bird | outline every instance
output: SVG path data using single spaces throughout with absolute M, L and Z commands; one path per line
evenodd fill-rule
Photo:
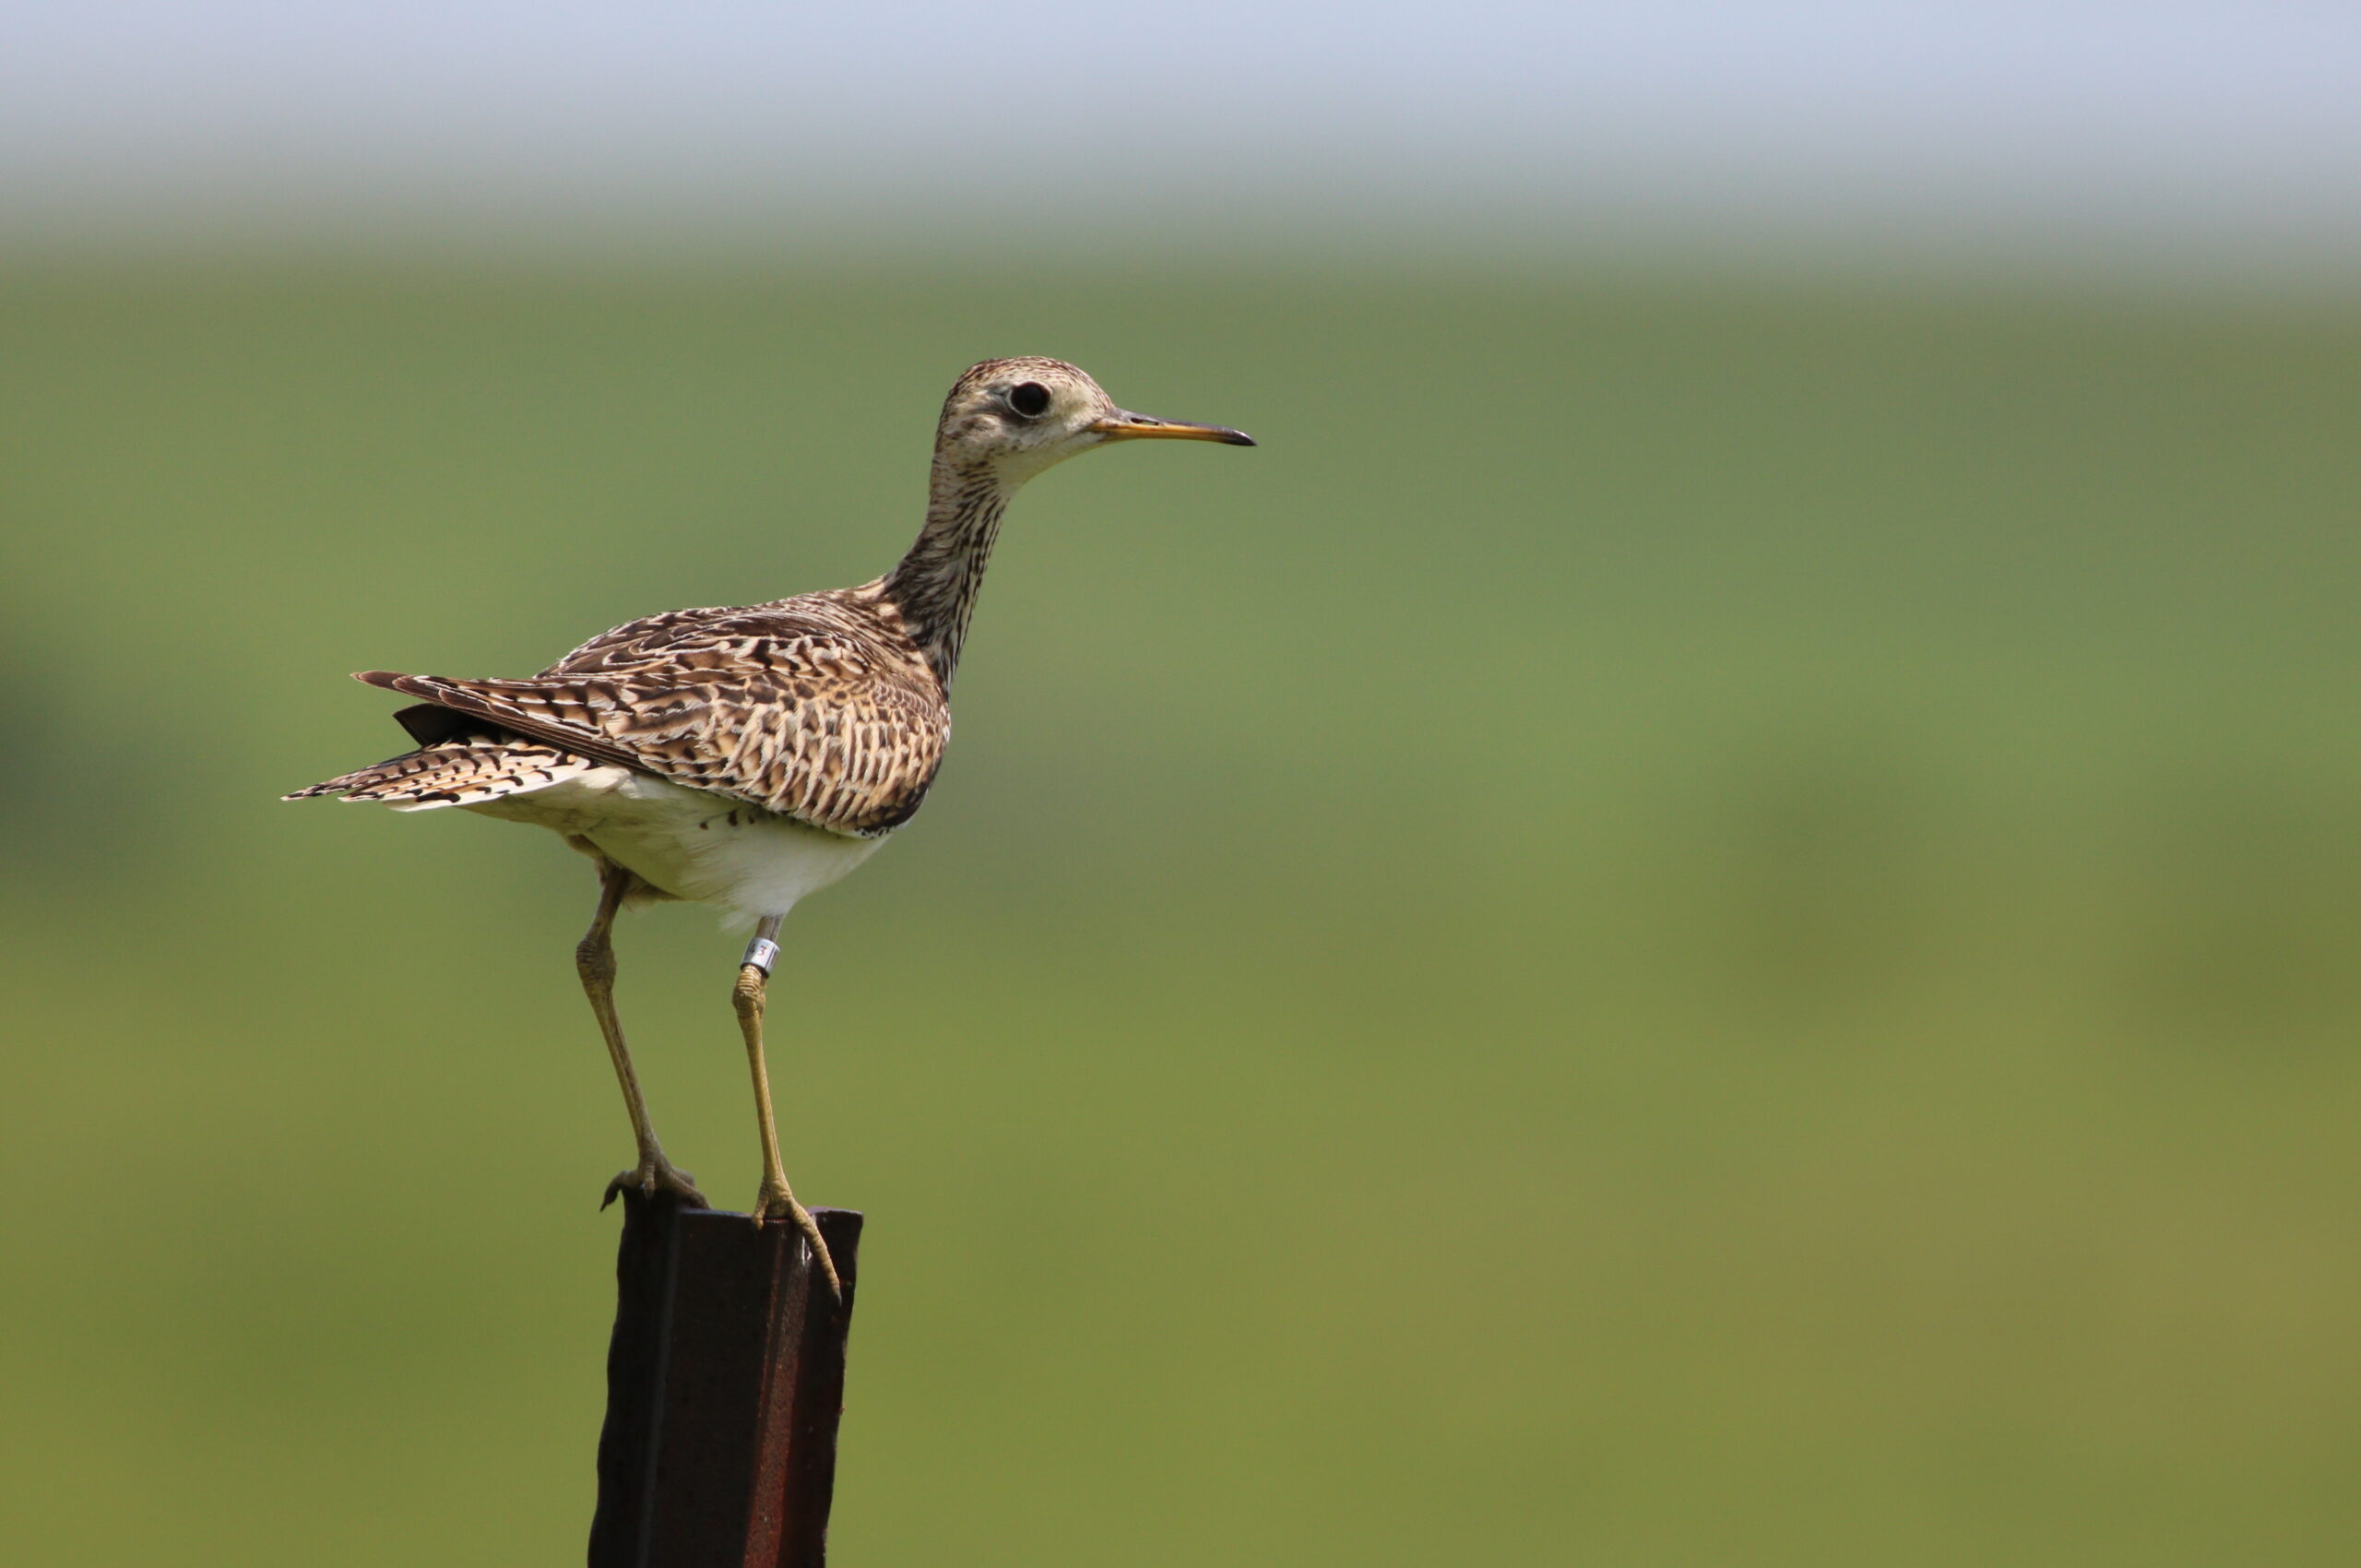
M 596 864 L 599 890 L 594 920 L 575 951 L 577 971 L 618 1078 L 636 1144 L 636 1163 L 610 1182 L 605 1202 L 627 1190 L 709 1209 L 693 1178 L 669 1159 L 653 1126 L 613 1001 L 615 919 L 624 909 L 669 899 L 706 903 L 754 926 L 731 990 L 751 1074 L 764 1171 L 751 1218 L 796 1226 L 833 1290 L 842 1286 L 816 1222 L 794 1194 L 781 1161 L 765 1051 L 765 994 L 784 920 L 801 900 L 847 876 L 916 815 L 936 777 L 951 731 L 950 694 L 985 571 L 1010 501 L 1025 483 L 1056 464 L 1098 446 L 1159 437 L 1256 445 L 1238 429 L 1147 417 L 1119 408 L 1087 373 L 1054 358 L 985 360 L 957 377 L 937 421 L 923 528 L 895 568 L 866 583 L 742 606 L 677 610 L 630 622 L 595 636 L 529 679 L 470 679 L 365 670 L 353 679 L 415 699 L 395 714 L 414 749 L 283 796 L 381 803 L 398 813 L 455 809 L 550 829 Z

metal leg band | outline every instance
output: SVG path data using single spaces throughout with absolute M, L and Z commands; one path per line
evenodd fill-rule
M 780 951 L 777 944 L 768 938 L 757 937 L 750 943 L 742 960 L 742 967 L 754 967 L 766 979 L 771 975 Z

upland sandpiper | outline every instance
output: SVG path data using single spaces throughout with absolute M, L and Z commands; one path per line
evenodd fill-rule
M 624 906 L 665 898 L 706 902 L 755 924 L 732 992 L 753 1078 L 765 1170 L 752 1218 L 797 1224 L 833 1286 L 836 1275 L 815 1223 L 791 1193 L 779 1155 L 764 1051 L 765 990 L 783 919 L 802 897 L 844 877 L 916 814 L 937 770 L 950 730 L 949 693 L 982 576 L 1008 501 L 1027 479 L 1088 448 L 1134 438 L 1178 438 L 1254 445 L 1238 430 L 1147 418 L 1117 408 L 1087 374 L 1058 360 L 1017 357 L 976 364 L 952 388 L 938 423 L 924 528 L 895 570 L 870 583 L 741 607 L 682 610 L 629 623 L 591 639 L 532 679 L 474 681 L 366 671 L 356 679 L 423 700 L 395 714 L 419 748 L 287 797 L 335 795 L 409 812 L 454 807 L 552 829 L 596 863 L 601 886 L 596 917 L 576 950 L 577 967 L 623 1090 L 637 1146 L 637 1164 L 611 1183 L 706 1206 L 692 1178 L 667 1158 L 649 1119 L 612 999 L 611 923 Z

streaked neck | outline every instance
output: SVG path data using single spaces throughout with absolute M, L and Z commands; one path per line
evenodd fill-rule
M 925 525 L 915 542 L 884 584 L 945 691 L 950 687 L 1001 520 L 1015 487 L 989 465 L 955 466 L 939 452 L 933 462 Z

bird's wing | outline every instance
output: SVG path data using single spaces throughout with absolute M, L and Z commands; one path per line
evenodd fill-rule
M 638 768 L 682 784 L 740 798 L 833 832 L 868 837 L 898 826 L 915 813 L 935 773 L 948 732 L 948 706 L 925 659 L 895 629 L 832 595 L 744 609 L 680 612 L 623 625 L 582 646 L 542 674 L 526 681 L 470 681 L 371 671 L 357 677 L 595 759 Z

